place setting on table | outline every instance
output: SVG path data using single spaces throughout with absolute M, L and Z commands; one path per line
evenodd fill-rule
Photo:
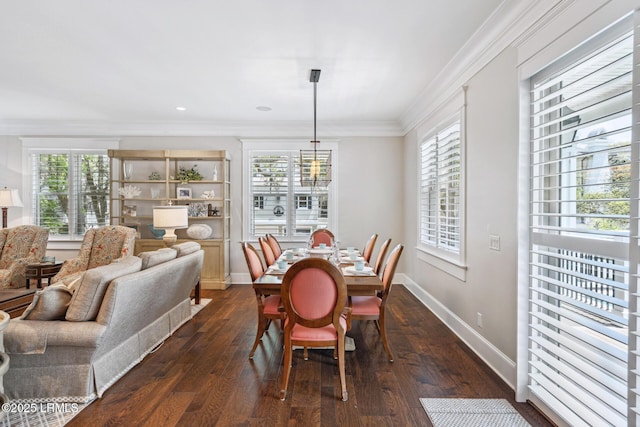
M 349 295 L 370 295 L 383 289 L 382 281 L 375 273 L 373 268 L 368 264 L 358 249 L 351 247 L 344 249 L 339 249 L 334 245 L 330 246 L 321 243 L 315 246 L 307 247 L 298 247 L 285 249 L 272 265 L 269 265 L 263 275 L 255 281 L 254 287 L 276 293 L 288 268 L 299 260 L 310 257 L 320 257 L 328 260 L 338 267 L 345 278 Z

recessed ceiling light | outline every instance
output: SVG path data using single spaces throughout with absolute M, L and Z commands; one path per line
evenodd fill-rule
M 175 108 L 177 109 L 175 110 L 182 111 L 186 111 L 186 107 L 179 106 Z
M 268 106 L 258 106 L 255 108 L 259 111 L 267 112 L 272 110 L 272 108 Z

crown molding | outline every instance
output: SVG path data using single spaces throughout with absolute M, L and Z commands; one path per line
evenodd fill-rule
M 505 0 L 473 35 L 448 64 L 442 70 L 420 93 L 400 117 L 401 124 L 404 135 L 427 120 L 445 106 L 448 100 L 467 83 L 470 78 L 478 72 L 506 48 L 519 39 L 526 31 L 560 4 L 567 3 L 573 3 L 574 0 L 541 0 L 533 2 L 522 0 Z
M 23 120 L 0 120 L 0 135 L 15 136 L 111 136 L 115 135 L 122 136 L 230 136 L 239 138 L 248 137 L 301 137 L 308 138 L 312 136 L 313 123 L 309 121 L 243 121 L 197 122 L 169 122 L 89 121 L 39 120 L 35 121 Z M 318 122 L 319 137 L 376 136 L 396 137 L 404 135 L 400 123 L 395 121 L 375 121 L 331 122 Z

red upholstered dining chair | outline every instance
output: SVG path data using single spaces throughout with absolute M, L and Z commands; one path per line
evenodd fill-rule
M 255 341 L 249 355 L 249 359 L 253 359 L 255 351 L 265 331 L 267 331 L 271 323 L 271 320 L 282 320 L 284 313 L 279 310 L 280 304 L 280 296 L 276 295 L 265 295 L 260 291 L 254 288 L 255 292 L 258 311 L 258 323 Z M 242 246 L 243 251 L 248 267 L 252 282 L 255 282 L 265 271 L 264 267 L 256 249 L 249 243 L 243 241 Z
M 276 258 L 266 238 L 260 237 L 258 239 L 266 264 L 267 268 L 272 265 L 276 263 Z
M 281 255 L 283 251 L 276 237 L 271 234 L 266 234 L 265 236 L 268 243 L 271 248 L 274 255 L 275 259 L 278 259 Z
M 330 230 L 326 229 L 316 229 L 311 235 L 311 247 L 315 247 L 323 243 L 328 247 L 332 247 L 335 241 L 335 236 Z
M 384 242 L 380 248 L 375 264 L 374 269 L 374 274 L 379 275 L 383 264 L 384 258 L 389 247 L 391 242 L 390 238 Z
M 333 346 L 337 351 L 338 365 L 343 401 L 348 401 L 345 372 L 345 333 L 350 327 L 349 307 L 345 305 L 347 301 L 347 291 L 344 275 L 330 262 L 320 258 L 307 258 L 294 263 L 284 275 L 281 291 L 282 301 L 286 315 L 284 330 L 284 360 L 282 384 L 280 395 L 281 400 L 285 399 L 292 361 L 293 346 L 316 347 Z
M 385 288 L 380 295 L 374 296 L 354 296 L 350 297 L 350 305 L 352 309 L 352 318 L 355 320 L 374 320 L 382 339 L 384 347 L 389 357 L 389 361 L 393 363 L 394 359 L 388 342 L 385 324 L 385 312 L 386 304 L 390 291 L 397 264 L 403 249 L 403 245 L 399 244 L 393 249 L 388 258 L 382 273 L 382 281 Z
M 362 255 L 366 262 L 369 263 L 375 246 L 376 241 L 378 237 L 378 234 L 373 234 L 368 241 L 365 246 L 363 250 Z

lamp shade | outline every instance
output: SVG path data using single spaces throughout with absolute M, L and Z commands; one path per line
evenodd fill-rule
M 153 227 L 161 229 L 179 229 L 188 227 L 188 215 L 187 206 L 157 206 L 153 208 Z
M 0 189 L 0 207 L 22 207 L 23 205 L 19 193 L 17 189 L 10 189 L 5 187 L 5 188 Z

